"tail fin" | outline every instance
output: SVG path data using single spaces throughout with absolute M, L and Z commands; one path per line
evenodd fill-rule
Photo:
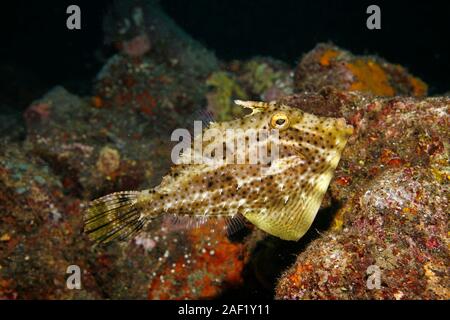
M 142 215 L 142 210 L 138 204 L 138 198 L 141 193 L 140 191 L 124 191 L 110 194 L 97 199 L 91 202 L 85 213 L 85 232 L 89 235 L 90 239 L 100 243 L 107 243 L 116 239 L 123 240 L 128 238 L 140 230 L 143 226 L 146 220 L 145 216 Z

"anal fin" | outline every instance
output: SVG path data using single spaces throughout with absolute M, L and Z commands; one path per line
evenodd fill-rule
M 231 217 L 227 217 L 226 220 L 226 228 L 225 230 L 228 237 L 230 237 L 242 230 L 248 227 L 249 223 L 247 219 L 241 214 L 237 214 Z
M 162 226 L 166 228 L 170 231 L 191 230 L 201 227 L 207 224 L 214 232 L 222 233 L 228 237 L 230 237 L 247 227 L 249 223 L 245 217 L 239 213 L 232 216 L 219 215 L 215 216 L 211 215 L 165 214 L 163 217 L 163 222 Z

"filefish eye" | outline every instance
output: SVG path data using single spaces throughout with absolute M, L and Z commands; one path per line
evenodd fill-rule
M 275 113 L 272 117 L 270 123 L 270 125 L 273 129 L 284 130 L 288 128 L 290 123 L 289 120 L 288 116 L 284 113 L 278 112 L 280 113 Z

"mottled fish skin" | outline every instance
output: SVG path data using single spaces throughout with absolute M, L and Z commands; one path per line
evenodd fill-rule
M 118 238 L 124 238 L 134 233 L 153 218 L 164 214 L 196 218 L 214 219 L 242 215 L 254 225 L 270 234 L 286 240 L 298 240 L 304 235 L 311 225 L 316 215 L 347 141 L 354 129 L 342 119 L 321 117 L 306 113 L 299 109 L 276 103 L 252 102 L 237 101 L 236 103 L 251 109 L 252 113 L 240 119 L 219 123 L 212 123 L 203 133 L 204 137 L 211 130 L 219 130 L 225 134 L 226 129 L 279 129 L 279 153 L 277 158 L 267 163 L 255 164 L 238 164 L 225 161 L 205 164 L 184 164 L 174 165 L 169 173 L 155 189 L 138 192 L 125 192 L 112 194 L 93 201 L 86 214 L 86 230 L 95 241 L 106 242 Z M 280 117 L 285 120 L 283 127 L 278 127 L 274 121 Z M 266 139 L 259 144 L 269 143 Z M 203 149 L 209 144 L 204 142 Z

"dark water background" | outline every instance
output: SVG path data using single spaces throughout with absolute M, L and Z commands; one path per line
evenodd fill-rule
M 293 65 L 306 52 L 312 49 L 319 42 L 330 41 L 357 54 L 377 54 L 391 62 L 403 65 L 430 85 L 430 94 L 439 94 L 449 91 L 450 57 L 450 21 L 448 17 L 450 10 L 450 2 L 446 1 L 340 1 L 322 0 L 308 1 L 290 0 L 280 1 L 262 0 L 248 1 L 228 0 L 160 0 L 161 4 L 168 14 L 191 35 L 216 53 L 219 58 L 224 60 L 248 58 L 257 55 L 266 55 L 281 59 Z M 1 35 L 0 56 L 0 105 L 21 111 L 34 99 L 39 97 L 54 85 L 60 84 L 77 94 L 90 94 L 91 81 L 107 57 L 115 50 L 103 42 L 102 18 L 111 0 L 79 1 L 40 1 L 18 0 L 13 2 L 2 2 L 1 7 L 0 31 Z M 65 27 L 66 9 L 69 4 L 78 4 L 82 11 L 82 31 L 68 31 Z M 382 30 L 369 31 L 366 27 L 366 7 L 371 4 L 380 5 L 382 13 Z

